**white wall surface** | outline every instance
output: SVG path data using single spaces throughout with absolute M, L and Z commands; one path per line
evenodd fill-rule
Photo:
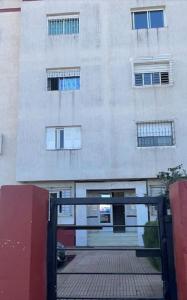
M 187 25 L 186 21 L 187 1 L 173 0 L 116 0 L 75 0 L 48 0 L 26 2 L 22 2 L 22 20 L 20 68 L 20 87 L 19 120 L 17 164 L 17 181 L 48 180 L 64 180 L 149 178 L 155 177 L 158 172 L 181 163 L 187 168 L 186 143 L 187 124 L 186 120 L 187 108 L 186 69 L 187 65 L 186 54 L 187 44 L 186 37 Z M 131 59 L 142 56 L 154 56 L 168 54 L 172 56 L 174 63 L 174 85 L 169 87 L 154 87 L 142 89 L 132 88 Z M 136 121 L 153 121 L 156 120 L 175 120 L 176 145 L 171 147 L 137 148 L 136 129 Z M 46 151 L 45 146 L 45 126 L 70 126 L 82 125 L 82 150 Z M 46 88 L 46 68 L 74 67 L 79 65 L 81 69 L 81 91 L 49 92 Z M 141 30 L 137 31 L 131 29 L 131 8 L 152 6 L 165 5 L 166 9 L 167 27 L 158 29 Z M 80 12 L 80 34 L 76 36 L 47 36 L 47 14 Z
M 3 137 L 2 144 L 2 152 L 0 155 L 0 185 L 7 184 L 16 184 L 16 146 L 17 124 L 17 113 L 18 91 L 18 74 L 19 52 L 19 44 L 20 22 L 20 12 L 0 12 L 0 133 Z M 19 7 L 20 1 L 10 1 L 0 1 L 0 9 L 8 8 L 12 7 L 13 8 Z

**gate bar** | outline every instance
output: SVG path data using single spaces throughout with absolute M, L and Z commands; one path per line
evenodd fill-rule
M 162 298 L 158 297 L 151 297 L 147 298 L 143 297 L 144 298 L 140 297 L 114 297 L 116 298 L 107 297 L 103 298 L 99 297 L 86 297 L 80 296 L 82 297 L 58 297 L 55 299 L 59 299 L 66 300 L 64 299 L 79 300 L 77 299 L 84 300 L 164 300 L 163 296 Z
M 125 248 L 109 247 L 111 248 L 107 247 L 100 247 L 102 248 L 96 247 L 76 247 L 72 248 L 68 247 L 69 248 L 64 248 L 65 250 L 74 251 L 97 251 L 95 250 L 100 251 L 134 251 L 138 250 L 138 251 L 142 249 L 143 252 L 143 250 L 146 251 L 151 251 L 155 253 L 155 254 L 159 252 L 158 251 L 160 252 L 161 249 L 159 248 L 137 248 L 139 247 L 133 248 Z
M 78 230 L 102 230 L 104 228 L 122 227 L 123 229 L 124 227 L 131 228 L 139 228 L 137 227 L 146 228 L 159 228 L 159 226 L 157 225 L 64 225 L 59 224 L 58 226 L 57 224 L 57 228 L 60 228 L 65 230 L 69 230 L 73 229 Z
M 57 215 L 57 210 L 56 201 L 50 201 L 50 213 L 52 217 L 51 217 L 49 222 L 48 223 L 48 239 L 47 243 L 48 249 L 47 253 L 48 257 L 47 272 L 47 281 L 48 287 L 47 300 L 55 300 L 57 296 L 57 278 L 56 274 L 57 270 L 56 251 L 56 247 L 57 239 L 56 235 Z
M 98 272 L 100 273 L 94 272 L 65 272 L 57 272 L 57 275 L 128 275 L 128 276 L 130 275 L 135 276 L 133 275 L 139 276 L 137 275 L 146 276 L 152 275 L 159 276 L 163 274 L 160 272 L 143 272 L 145 273 L 139 272 L 133 272 L 135 273 L 129 272 L 118 273 L 112 272 L 108 273 L 104 272 Z
M 102 204 L 134 204 L 155 205 L 159 205 L 160 201 L 164 200 L 163 199 L 162 195 L 157 197 L 122 197 L 104 198 L 100 197 L 86 198 L 56 198 L 56 201 L 57 205 L 83 205 Z

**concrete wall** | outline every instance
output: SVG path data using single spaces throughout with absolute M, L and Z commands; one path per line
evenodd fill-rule
M 173 222 L 173 237 L 174 241 L 175 263 L 177 283 L 178 300 L 187 300 L 187 229 L 186 231 L 187 225 L 187 203 L 186 199 L 187 195 L 187 181 L 177 182 L 170 186 L 170 199 L 171 207 Z
M 0 89 L 1 93 L 0 100 L 0 133 L 3 137 L 2 148 L 2 152 L 0 155 L 0 185 L 7 184 L 16 184 L 16 147 L 17 125 L 17 113 L 18 91 L 18 79 L 19 57 L 19 48 L 20 26 L 20 12 L 15 9 L 20 7 L 21 1 L 15 0 L 5 0 L 0 2 L 0 71 Z M 4 9 L 9 9 L 9 11 L 4 11 Z M 15 11 L 11 11 L 12 7 Z
M 147 0 L 89 1 L 78 0 L 74 1 L 70 0 L 54 1 L 30 1 L 22 3 L 22 20 L 20 68 L 20 88 L 17 175 L 17 181 L 106 179 L 121 178 L 153 178 L 159 171 L 181 163 L 187 168 L 187 159 L 185 151 L 186 143 L 184 136 L 187 131 L 186 116 L 186 29 L 185 14 L 187 7 L 187 1 Z M 174 63 L 174 85 L 167 87 L 158 87 L 138 89 L 132 88 L 131 59 L 142 56 L 154 56 L 168 54 L 172 56 Z M 136 121 L 175 120 L 176 146 L 166 147 L 137 148 L 136 129 Z M 45 126 L 70 126 L 82 125 L 82 150 L 46 151 L 45 140 Z M 81 91 L 49 92 L 46 88 L 46 68 L 81 66 Z M 131 29 L 131 18 L 130 9 L 134 7 L 146 7 L 157 5 L 166 5 L 167 27 L 159 29 L 141 30 L 137 31 Z M 80 36 L 47 36 L 47 14 L 63 13 L 80 12 Z
M 47 250 L 47 231 L 48 209 L 48 191 L 32 186 L 3 186 L 0 191 L 0 226 L 1 230 L 0 249 L 0 291 L 1 299 L 6 300 L 46 300 L 47 284 L 47 268 L 46 264 Z

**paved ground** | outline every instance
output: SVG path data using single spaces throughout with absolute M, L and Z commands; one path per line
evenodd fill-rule
M 107 297 L 114 299 L 125 297 L 162 297 L 162 284 L 160 275 L 100 275 L 70 275 L 58 275 L 58 297 L 63 297 L 60 299 L 75 299 L 77 296 L 80 299 L 94 299 L 98 297 L 104 298 Z M 136 258 L 134 251 L 88 251 L 84 252 L 77 252 L 75 257 L 67 266 L 57 271 L 64 272 L 118 272 L 155 272 L 149 262 L 146 258 Z

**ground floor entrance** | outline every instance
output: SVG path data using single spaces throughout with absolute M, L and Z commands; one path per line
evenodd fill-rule
M 117 205 L 113 205 L 113 225 L 115 225 L 115 228 L 114 226 L 113 231 L 114 233 L 119 232 L 125 232 L 125 206 L 123 205 L 119 205 L 115 204 Z
M 173 252 L 171 218 L 168 219 L 165 199 L 162 197 L 137 197 L 133 196 L 125 197 L 112 197 L 104 194 L 99 197 L 73 198 L 66 199 L 62 198 L 55 198 L 50 203 L 50 216 L 48 240 L 48 300 L 67 299 L 78 300 L 104 300 L 108 299 L 119 300 L 177 300 Z M 79 238 L 80 246 L 70 247 L 65 247 L 66 257 L 70 256 L 74 258 L 62 269 L 57 269 L 57 262 L 56 258 L 57 232 L 59 228 L 66 230 L 70 230 L 74 229 Z M 135 208 L 139 206 L 138 210 L 141 212 L 148 211 L 150 206 L 155 206 L 157 213 L 157 221 L 153 224 L 137 224 L 127 225 L 126 220 L 126 207 Z M 57 219 L 58 206 L 67 206 L 72 205 L 74 208 L 74 224 L 58 224 Z M 142 239 L 144 243 L 141 247 L 130 245 L 130 235 L 127 240 L 128 244 L 124 245 L 125 235 L 138 232 L 126 231 L 128 229 L 137 228 L 139 227 L 143 230 Z M 154 230 L 157 237 L 154 247 L 146 244 L 147 239 L 143 236 L 149 230 Z M 92 231 L 94 235 L 100 232 L 102 233 L 94 237 L 97 245 L 83 245 Z M 90 219 L 92 223 L 85 222 L 87 214 L 90 210 L 93 214 Z M 150 258 L 157 258 L 157 269 Z M 108 232 L 110 238 L 107 240 Z M 119 218 L 119 223 L 115 223 Z
M 129 245 L 134 246 L 138 246 L 137 220 L 137 209 L 136 205 L 132 204 L 118 204 L 114 202 L 114 204 L 100 204 L 88 205 L 87 210 L 87 225 L 104 225 L 102 230 L 92 230 L 88 231 L 87 238 L 87 246 L 112 246 L 117 245 L 124 246 Z M 100 197 L 104 199 L 111 198 L 119 199 L 126 197 L 132 197 L 136 195 L 135 189 L 121 189 L 116 190 L 88 190 L 87 195 L 89 198 L 94 197 Z M 135 227 L 132 226 L 135 225 Z

